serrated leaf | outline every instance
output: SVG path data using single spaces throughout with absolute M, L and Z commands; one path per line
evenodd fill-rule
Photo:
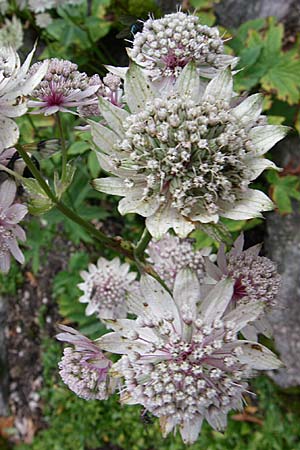
M 280 55 L 268 71 L 261 81 L 262 87 L 269 92 L 276 92 L 277 96 L 280 100 L 286 101 L 290 104 L 295 104 L 298 102 L 300 93 L 300 79 L 299 75 L 300 71 L 300 60 L 295 58 L 295 53 L 292 51 Z

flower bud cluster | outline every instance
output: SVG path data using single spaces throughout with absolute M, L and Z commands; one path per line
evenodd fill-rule
M 270 307 L 276 303 L 276 298 L 278 294 L 280 286 L 281 278 L 277 271 L 276 265 L 269 258 L 258 256 L 254 256 L 246 252 L 242 252 L 238 257 L 230 256 L 227 265 L 228 275 L 235 280 L 234 293 L 235 301 L 247 303 L 250 301 L 263 301 Z
M 130 57 L 140 65 L 147 69 L 149 74 L 152 79 L 158 79 L 162 77 L 170 77 L 177 78 L 180 74 L 183 68 L 191 61 L 195 62 L 201 75 L 213 75 L 216 71 L 234 63 L 235 58 L 229 56 L 224 54 L 224 47 L 217 28 L 212 28 L 205 25 L 201 25 L 198 17 L 194 15 L 188 15 L 179 11 L 177 13 L 169 14 L 160 19 L 155 19 L 149 18 L 144 24 L 143 31 L 135 34 L 133 42 L 133 48 L 128 50 Z
M 158 241 L 151 241 L 147 249 L 147 252 L 149 256 L 148 260 L 153 266 L 158 275 L 164 280 L 169 288 L 173 290 L 174 283 L 176 276 L 181 269 L 187 267 L 195 271 L 200 282 L 202 285 L 204 278 L 204 256 L 206 256 L 210 253 L 210 249 L 194 251 L 192 241 L 188 239 L 180 239 L 176 236 L 173 236 L 168 234 Z
M 116 166 L 124 167 L 128 166 L 133 168 L 140 174 L 144 174 L 147 185 L 143 193 L 143 200 L 148 197 L 157 196 L 161 202 L 165 202 L 166 197 L 170 197 L 172 206 L 185 215 L 189 215 L 194 205 L 200 206 L 211 215 L 219 211 L 218 201 L 222 201 L 232 204 L 237 200 L 237 194 L 246 189 L 250 181 L 251 174 L 244 160 L 245 156 L 253 151 L 254 147 L 249 137 L 247 128 L 238 123 L 227 102 L 208 98 L 198 103 L 188 97 L 171 96 L 165 100 L 157 98 L 152 102 L 147 103 L 143 112 L 131 115 L 124 121 L 125 138 L 116 145 L 116 149 L 121 155 L 120 159 L 116 161 Z M 135 187 L 134 183 L 128 183 L 128 187 Z
M 103 370 L 104 369 L 97 367 L 97 361 L 93 353 L 89 354 L 85 352 L 76 351 L 70 347 L 64 348 L 64 354 L 59 364 L 60 374 L 62 379 L 75 394 L 86 400 L 102 400 L 108 397 L 106 374 L 108 369 L 107 369 L 104 377 Z
M 103 78 L 103 82 L 97 74 L 92 76 L 89 81 L 89 86 L 93 86 L 97 85 L 99 87 L 93 98 L 97 98 L 102 97 L 110 101 L 113 105 L 121 107 L 122 105 L 122 99 L 123 92 L 121 88 L 121 78 L 111 73 L 109 73 Z M 90 117 L 99 116 L 100 112 L 98 102 L 90 105 L 84 106 L 80 106 L 78 109 L 78 113 L 83 117 Z

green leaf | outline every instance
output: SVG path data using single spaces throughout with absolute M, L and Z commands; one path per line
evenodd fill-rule
M 290 104 L 295 104 L 298 102 L 300 93 L 300 79 L 299 75 L 300 71 L 300 61 L 296 56 L 294 51 L 290 51 L 278 56 L 277 57 L 272 66 L 261 80 L 262 86 L 267 92 L 276 92 L 278 99 L 286 101 Z
M 54 204 L 51 199 L 47 196 L 37 181 L 37 180 L 29 178 L 28 179 L 24 178 L 22 182 L 24 184 L 26 191 L 29 195 L 28 204 L 28 208 L 30 213 L 34 215 L 38 215 L 43 214 L 53 208 Z
M 59 200 L 64 192 L 65 192 L 72 182 L 76 169 L 75 165 L 71 163 L 68 163 L 66 167 L 66 175 L 64 180 L 60 179 L 58 173 L 54 171 L 54 184 L 55 192 Z
M 267 178 L 272 187 L 272 197 L 277 206 L 280 213 L 283 214 L 291 213 L 293 211 L 292 204 L 292 198 L 300 202 L 300 182 L 299 177 L 291 175 L 281 176 L 275 171 L 271 171 L 267 174 Z

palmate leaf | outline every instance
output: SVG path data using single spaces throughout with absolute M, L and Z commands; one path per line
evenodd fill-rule
M 293 211 L 292 204 L 292 199 L 300 201 L 300 182 L 299 177 L 291 175 L 281 176 L 274 171 L 270 171 L 267 175 L 267 180 L 271 183 L 272 187 L 272 198 L 276 204 L 280 213 L 285 214 L 291 213 Z
M 300 94 L 300 61 L 293 50 L 279 55 L 275 64 L 270 67 L 267 73 L 261 80 L 262 87 L 269 92 L 275 91 L 280 100 L 286 101 L 290 104 L 294 104 L 298 102 Z
M 232 42 L 231 46 L 240 58 L 238 68 L 242 70 L 235 76 L 235 89 L 240 90 L 249 90 L 260 84 L 265 91 L 276 97 L 280 100 L 286 101 L 290 104 L 297 104 L 300 97 L 300 62 L 299 55 L 296 48 L 286 52 L 282 52 L 284 29 L 282 24 L 276 24 L 274 17 L 264 21 L 265 27 L 263 29 L 261 20 L 255 23 L 256 27 L 250 27 L 252 21 L 241 26 Z M 243 45 L 240 45 L 243 37 Z

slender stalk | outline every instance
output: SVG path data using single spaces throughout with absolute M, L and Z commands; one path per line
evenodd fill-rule
M 137 265 L 141 273 L 146 273 L 153 277 L 169 292 L 170 291 L 162 279 L 160 278 L 151 265 L 148 265 L 139 260 L 136 256 L 136 251 L 138 251 L 138 255 L 143 255 L 144 251 L 151 239 L 150 233 L 146 230 L 144 230 L 143 234 L 136 248 L 134 250 L 132 243 L 119 238 L 111 238 L 107 236 L 99 230 L 98 230 L 89 222 L 82 218 L 57 198 L 37 168 L 33 163 L 31 159 L 24 149 L 19 145 L 15 146 L 32 174 L 44 191 L 47 196 L 51 199 L 58 209 L 67 217 L 84 228 L 95 238 L 105 246 L 128 258 Z
M 105 234 L 95 228 L 92 224 L 76 214 L 76 213 L 58 199 L 49 186 L 24 149 L 20 146 L 16 146 L 19 153 L 28 167 L 34 177 L 38 182 L 44 191 L 46 195 L 50 198 L 59 210 L 66 216 L 73 221 L 80 225 L 84 228 L 99 241 L 106 246 L 134 260 L 132 245 L 131 243 L 107 237 Z
M 144 259 L 144 253 L 148 245 L 152 238 L 152 237 L 147 228 L 145 228 L 140 239 L 137 244 L 135 248 L 134 253 L 135 258 L 139 261 L 143 261 Z
M 59 131 L 61 143 L 62 151 L 62 171 L 61 178 L 62 182 L 64 182 L 66 177 L 67 159 L 67 149 L 66 142 L 64 136 L 63 128 L 61 118 L 59 112 L 57 112 L 56 115 L 56 119 Z

